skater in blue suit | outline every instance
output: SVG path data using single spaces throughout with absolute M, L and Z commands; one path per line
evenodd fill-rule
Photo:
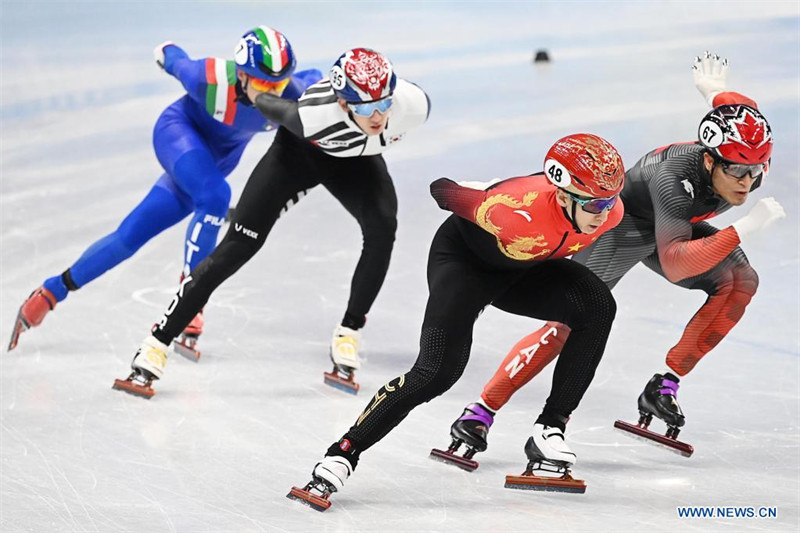
M 179 47 L 171 42 L 162 43 L 153 51 L 157 64 L 181 83 L 187 92 L 162 112 L 154 128 L 153 141 L 156 157 L 165 171 L 145 197 L 122 222 L 116 230 L 95 242 L 63 273 L 46 279 L 41 287 L 35 290 L 20 308 L 8 348 L 15 348 L 21 333 L 40 324 L 48 313 L 72 291 L 79 289 L 130 257 L 146 242 L 191 214 L 192 218 L 187 228 L 182 275 L 187 274 L 212 251 L 229 206 L 231 191 L 226 179 L 236 166 L 246 146 L 255 134 L 275 128 L 252 104 L 259 93 L 270 93 L 296 101 L 306 88 L 321 79 L 321 73 L 314 69 L 295 73 L 296 59 L 289 42 L 283 34 L 265 26 L 259 26 L 244 35 L 237 46 L 233 61 L 215 58 L 193 60 Z M 202 311 L 186 329 L 186 333 L 195 337 L 203 331 Z

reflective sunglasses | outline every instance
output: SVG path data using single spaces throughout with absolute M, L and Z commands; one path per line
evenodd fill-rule
M 279 81 L 264 80 L 250 76 L 248 76 L 250 83 L 255 90 L 260 92 L 273 93 L 281 96 L 282 94 L 290 82 L 290 77 Z
M 618 194 L 609 198 L 583 198 L 573 194 L 568 191 L 565 191 L 573 200 L 580 205 L 583 211 L 592 214 L 600 214 L 606 210 L 611 210 L 617 202 Z
M 392 97 L 387 97 L 380 100 L 362 103 L 352 103 L 348 102 L 346 105 L 351 112 L 357 115 L 367 117 L 371 116 L 376 110 L 381 114 L 386 113 L 391 107 L 393 103 Z
M 765 165 L 763 164 L 750 165 L 729 163 L 720 160 L 720 165 L 725 173 L 731 177 L 737 179 L 742 179 L 749 173 L 752 179 L 758 179 L 763 173 Z

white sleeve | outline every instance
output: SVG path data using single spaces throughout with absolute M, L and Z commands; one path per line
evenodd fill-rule
M 501 178 L 496 178 L 488 182 L 472 181 L 460 181 L 456 183 L 462 187 L 479 190 L 486 190 L 493 185 L 501 181 Z
M 393 94 L 394 120 L 399 123 L 396 131 L 408 131 L 425 123 L 428 117 L 430 110 L 430 102 L 428 96 L 421 88 L 414 84 L 398 77 L 397 85 Z

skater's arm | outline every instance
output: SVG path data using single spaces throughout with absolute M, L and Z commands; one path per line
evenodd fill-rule
M 212 59 L 191 60 L 185 51 L 175 44 L 170 43 L 166 45 L 162 45 L 161 51 L 163 55 L 163 67 L 166 72 L 176 78 L 183 86 L 191 98 L 204 104 L 205 98 L 204 87 L 207 82 L 206 77 L 206 61 L 215 61 Z
M 263 93 L 257 96 L 255 102 L 256 107 L 267 119 L 284 127 L 293 134 L 299 137 L 303 137 L 303 128 L 299 113 L 299 106 L 298 102 L 284 99 L 274 95 Z
M 482 204 L 486 197 L 486 191 L 468 187 L 463 187 L 448 178 L 441 178 L 431 183 L 430 188 L 431 194 L 441 209 L 450 211 L 459 216 L 472 222 L 476 222 L 476 210 Z
M 726 228 L 711 236 L 699 239 L 692 240 L 692 224 L 687 213 L 693 202 L 693 196 L 685 190 L 675 176 L 665 172 L 652 180 L 650 184 L 650 192 L 653 202 L 655 217 L 655 235 L 659 260 L 667 279 L 673 283 L 708 271 L 725 259 L 736 247 L 740 242 L 739 236 L 732 227 Z
M 297 100 L 304 92 L 307 88 L 321 80 L 323 76 L 319 70 L 315 69 L 309 69 L 294 73 L 289 84 L 281 97 L 285 99 Z
M 695 58 L 692 68 L 695 85 L 709 105 L 714 108 L 723 105 L 743 104 L 758 109 L 755 101 L 739 93 L 726 90 L 727 82 L 728 61 L 716 54 L 706 51 L 703 55 Z

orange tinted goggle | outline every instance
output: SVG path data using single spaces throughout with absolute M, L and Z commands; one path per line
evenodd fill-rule
M 256 91 L 275 93 L 279 95 L 282 94 L 290 82 L 290 77 L 279 81 L 264 80 L 253 77 L 249 77 L 249 82 Z

